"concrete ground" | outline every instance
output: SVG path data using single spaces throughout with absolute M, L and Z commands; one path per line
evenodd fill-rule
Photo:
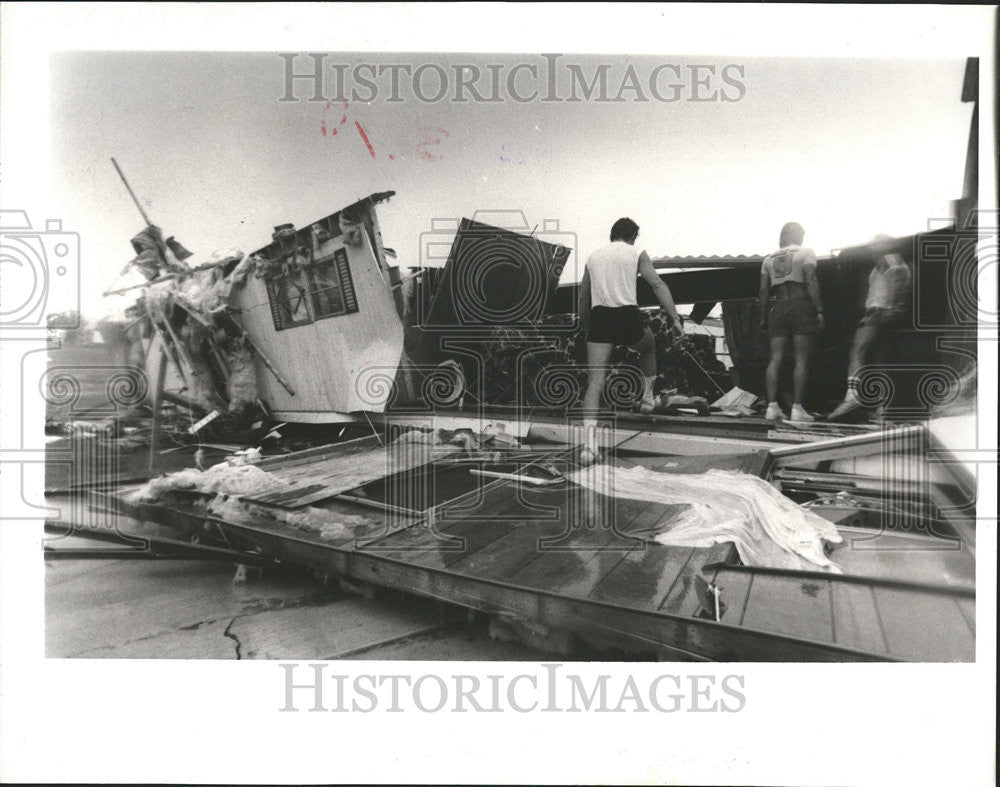
M 71 559 L 46 561 L 46 656 L 58 658 L 311 659 L 538 661 L 546 656 L 519 643 L 491 641 L 485 619 L 470 621 L 463 612 L 451 608 L 445 612 L 426 599 L 381 590 L 373 600 L 326 588 L 304 573 L 286 568 L 268 570 L 264 576 L 235 585 L 233 564 L 198 560 L 144 559 Z M 94 545 L 74 538 L 72 546 Z M 59 546 L 71 546 L 64 538 Z

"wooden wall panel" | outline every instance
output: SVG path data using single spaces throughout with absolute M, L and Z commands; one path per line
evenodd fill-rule
M 275 331 L 265 283 L 251 275 L 242 288 L 234 288 L 230 303 L 240 310 L 243 327 L 295 391 L 295 396 L 289 395 L 260 361 L 256 364 L 261 397 L 281 420 L 313 422 L 338 420 L 336 414 L 362 410 L 383 412 L 403 347 L 403 328 L 387 282 L 384 278 L 367 236 L 362 234 L 362 246 L 344 246 L 342 235 L 325 241 L 318 250 L 317 256 L 328 256 L 340 247 L 346 251 L 359 308 L 357 313 L 325 318 L 308 324 Z

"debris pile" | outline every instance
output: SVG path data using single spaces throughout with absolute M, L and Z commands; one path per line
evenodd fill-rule
M 487 335 L 478 345 L 482 353 L 481 368 L 463 367 L 469 395 L 486 404 L 571 408 L 579 405 L 586 387 L 586 334 L 574 325 L 574 315 L 548 315 L 538 325 L 525 327 L 497 326 L 488 330 Z M 656 342 L 658 376 L 653 391 L 676 393 L 713 401 L 730 387 L 725 365 L 715 357 L 712 336 L 689 335 L 675 341 L 662 317 L 643 312 L 643 319 L 653 332 Z M 612 407 L 629 408 L 639 404 L 643 391 L 638 352 L 625 347 L 616 347 L 611 358 L 611 370 L 605 390 L 605 398 Z M 468 356 L 459 356 L 456 361 L 468 364 Z M 434 401 L 442 407 L 446 402 Z M 482 371 L 481 388 L 478 381 Z

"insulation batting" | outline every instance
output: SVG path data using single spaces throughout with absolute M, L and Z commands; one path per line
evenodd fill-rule
M 368 520 L 361 516 L 337 514 L 311 506 L 295 511 L 288 511 L 260 506 L 240 500 L 236 497 L 224 494 L 217 494 L 206 506 L 207 511 L 221 518 L 231 521 L 244 521 L 248 518 L 272 522 L 276 521 L 300 530 L 316 532 L 324 539 L 340 538 L 352 532 L 347 527 L 367 524 Z
M 227 391 L 229 399 L 229 412 L 235 412 L 255 404 L 258 398 L 257 379 L 255 367 L 248 347 L 239 340 L 225 355 L 230 368 L 230 377 L 227 384 Z
M 164 495 L 176 490 L 195 491 L 206 494 L 220 493 L 234 495 L 279 491 L 287 488 L 289 483 L 251 464 L 233 466 L 227 463 L 221 463 L 202 471 L 192 468 L 161 476 L 151 480 L 130 495 L 129 500 L 133 502 L 153 502 L 162 499 Z

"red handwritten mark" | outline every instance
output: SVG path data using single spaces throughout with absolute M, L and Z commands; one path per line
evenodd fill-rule
M 424 139 L 418 146 L 419 157 L 429 161 L 440 161 L 442 157 L 426 149 L 426 146 L 432 145 L 436 146 L 441 144 L 443 140 L 451 135 L 445 130 L 440 128 L 422 127 L 421 130 L 424 134 Z
M 376 156 L 374 149 L 369 139 L 364 130 L 358 121 L 355 121 L 355 125 L 369 152 L 372 158 L 375 158 Z
M 348 100 L 343 100 L 344 112 L 338 124 L 330 130 L 330 136 L 337 136 L 339 126 L 343 126 L 347 122 Z M 323 136 L 327 136 L 326 112 L 331 109 L 332 105 L 331 101 L 327 101 L 324 111 L 324 116 L 321 122 L 321 132 Z

